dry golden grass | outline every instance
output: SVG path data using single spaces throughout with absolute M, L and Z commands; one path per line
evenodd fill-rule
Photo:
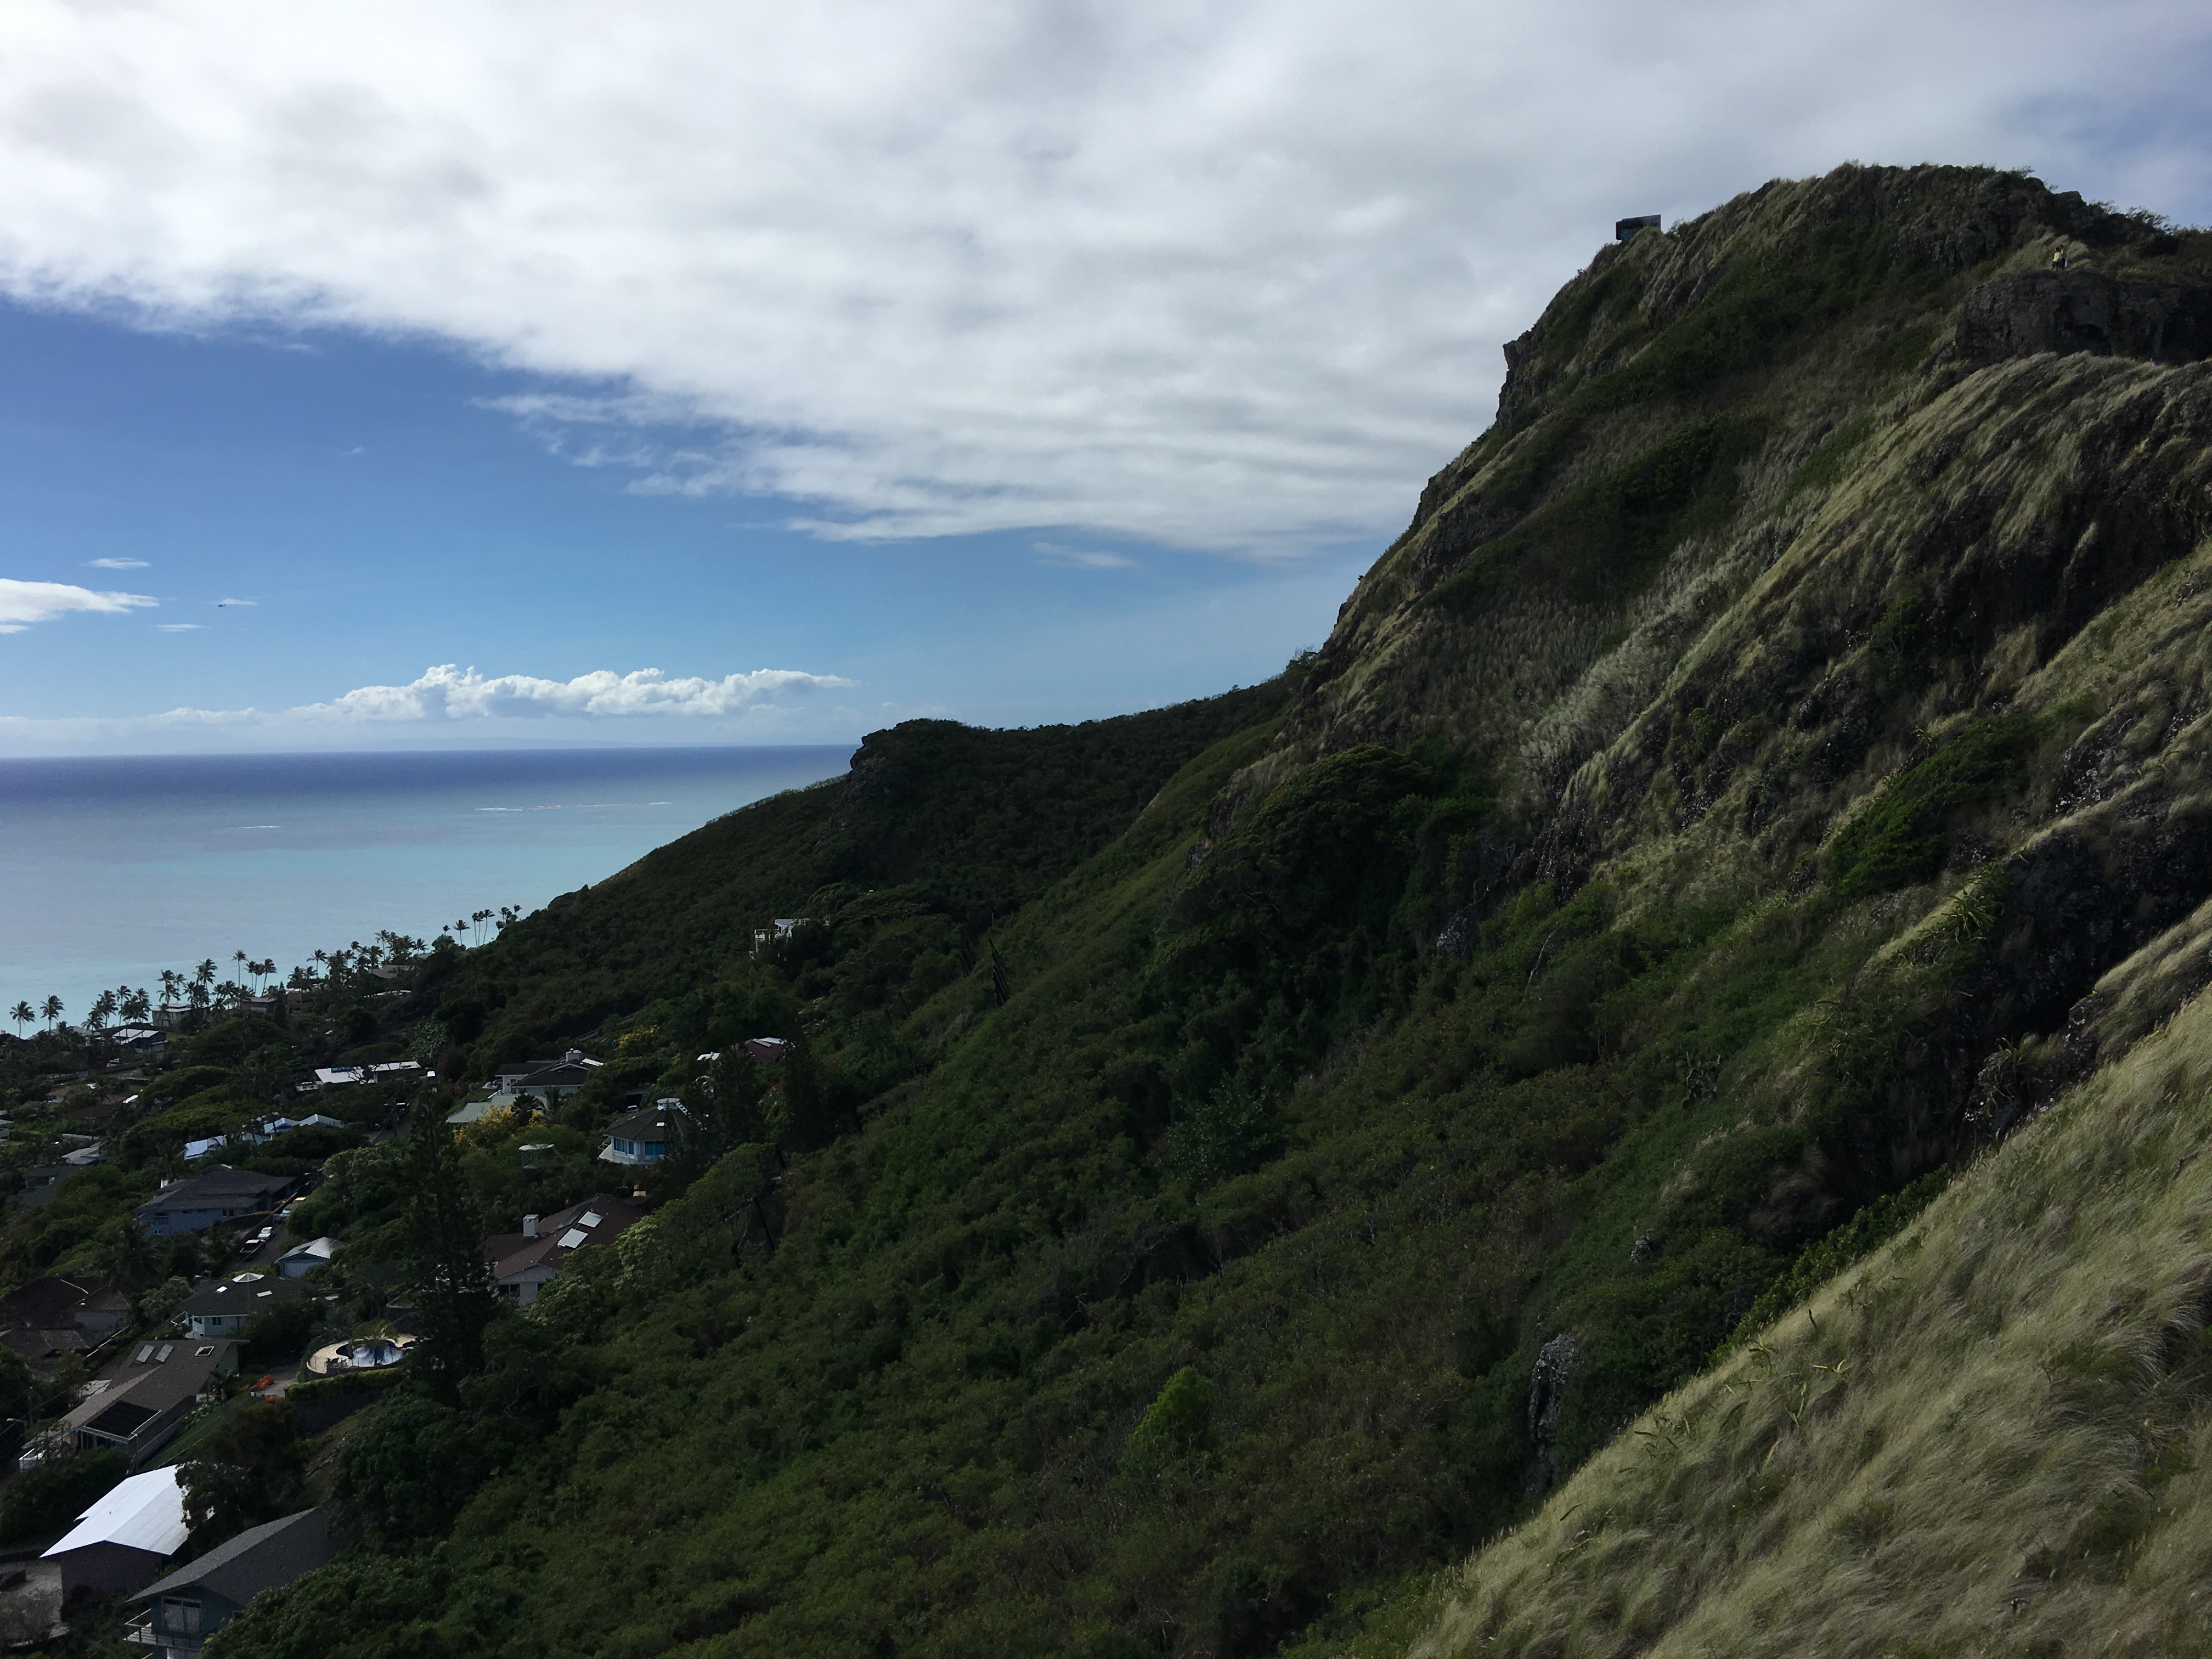
M 2202 1332 L 2212 1279 L 2212 1002 L 2201 1000 L 1972 1169 L 1909 1231 L 1738 1355 L 1649 1412 L 1565 1486 L 1533 1521 L 1487 1548 L 1438 1589 L 1437 1615 L 1414 1655 L 1829 1655 L 2202 1652 L 2212 1641 L 2212 1466 L 2196 1460 L 2212 1432 L 2212 1339 Z

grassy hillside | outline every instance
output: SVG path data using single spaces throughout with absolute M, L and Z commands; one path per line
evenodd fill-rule
M 2209 1638 L 2202 1589 L 2212 1565 L 2212 1474 L 2199 1456 L 2212 1424 L 2212 1335 L 2205 1328 L 2212 1177 L 2200 1155 L 2211 1132 L 2212 1007 L 2201 1001 L 1978 1163 L 1908 1231 L 1643 1417 L 1523 1526 L 1445 1582 L 1414 1655 L 2199 1652 Z
M 1058 734 L 902 727 L 864 749 L 849 781 L 751 808 L 526 923 L 457 969 L 439 1013 L 470 1068 L 590 1033 L 629 1076 L 689 1095 L 722 1139 L 665 1181 L 653 1224 L 488 1334 L 483 1367 L 451 1394 L 378 1407 L 338 1458 L 337 1495 L 362 1551 L 256 1610 L 222 1655 L 346 1653 L 1321 1655 L 1516 1632 L 1618 1650 L 1735 1607 L 1737 1564 L 1772 1540 L 1747 1509 L 1709 1559 L 1666 1528 L 1747 1501 L 1729 1483 L 1784 1392 L 1766 1381 L 1737 1419 L 1697 1418 L 1731 1474 L 1647 1502 L 1620 1432 L 1791 1299 L 1913 1218 L 1942 1183 L 2072 1088 L 2113 1072 L 2212 975 L 2212 795 L 2203 787 L 2212 556 L 2212 242 L 1986 170 L 1846 168 L 1604 250 L 1514 348 L 1498 422 L 1430 483 L 1410 529 L 1365 576 L 1319 656 L 1277 688 Z M 1492 1549 L 1437 1603 L 1431 1576 L 1524 1518 L 1579 1468 L 1644 1529 L 1591 1532 L 1641 1556 L 1567 1541 Z M 727 1112 L 692 1079 L 697 1052 L 769 1024 L 802 1045 L 776 1105 Z M 1872 1400 L 1883 1325 L 1850 1351 L 1786 1349 L 1802 1317 L 1728 1364 L 1779 1366 L 1802 1421 L 1840 1385 Z M 751 931 L 777 914 L 811 919 L 789 944 L 756 951 Z M 1942 1338 L 1924 1316 L 1895 1374 L 1937 1363 Z M 583 1135 L 611 1103 L 586 1091 L 561 1127 Z M 1826 1511 L 1824 1473 L 1771 1523 Z M 1921 1226 L 1963 1212 L 1975 1172 Z

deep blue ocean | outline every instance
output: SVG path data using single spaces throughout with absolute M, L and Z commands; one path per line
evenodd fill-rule
M 560 893 L 605 878 L 646 853 L 727 811 L 775 793 L 843 773 L 852 745 L 793 747 L 708 747 L 0 760 L 0 1008 L 58 994 L 73 1020 L 105 987 L 145 986 L 159 996 L 158 974 L 212 957 L 233 978 L 234 951 L 291 966 L 386 928 L 427 939 L 464 915 L 511 904 L 530 912 Z

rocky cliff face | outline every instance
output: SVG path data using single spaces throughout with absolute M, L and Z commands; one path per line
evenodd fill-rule
M 1281 743 L 1231 791 L 1235 806 L 1317 757 L 1359 743 L 1440 737 L 1487 760 L 1508 802 L 1478 878 L 1437 930 L 1448 951 L 1496 899 L 1534 878 L 1568 892 L 1598 877 L 1644 896 L 1795 894 L 1836 876 L 1838 839 L 1897 786 L 1995 720 L 2033 726 L 2004 782 L 1923 814 L 1933 850 L 1901 878 L 1863 884 L 1899 933 L 1970 884 L 1989 945 L 1972 981 L 1934 1016 L 1920 1088 L 1943 1141 L 2002 1121 L 2083 1063 L 2099 979 L 2146 947 L 2172 956 L 2212 890 L 2203 640 L 2212 571 L 2212 238 L 2103 210 L 2014 173 L 1847 167 L 1816 180 L 1771 185 L 1674 229 L 1605 247 L 1508 352 L 1497 423 L 1429 483 L 1409 527 L 1346 602 Z M 2026 1038 L 2034 1064 L 1988 1056 Z

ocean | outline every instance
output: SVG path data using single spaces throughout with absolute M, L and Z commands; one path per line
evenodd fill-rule
M 159 994 L 159 973 L 214 957 L 223 978 L 237 977 L 234 951 L 290 967 L 387 928 L 428 939 L 465 915 L 513 904 L 527 913 L 748 802 L 843 772 L 852 746 L 694 747 L 0 760 L 0 1009 L 58 995 L 72 1020 L 104 989 L 126 984 Z

